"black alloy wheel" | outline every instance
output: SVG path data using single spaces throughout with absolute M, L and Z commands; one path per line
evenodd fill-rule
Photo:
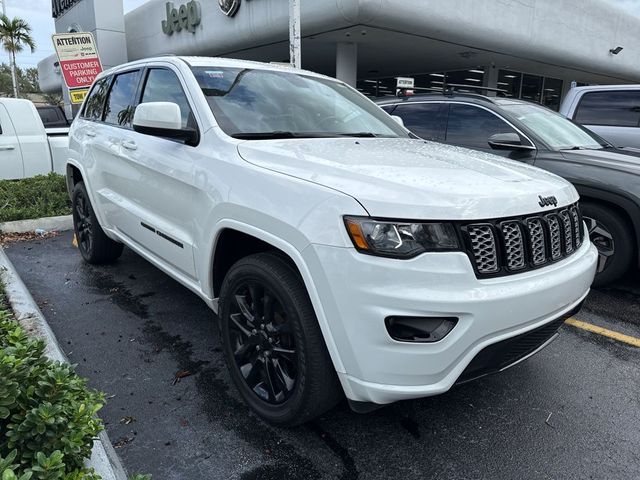
M 74 230 L 79 250 L 84 260 L 92 264 L 101 264 L 112 263 L 120 257 L 123 251 L 123 244 L 117 242 L 109 238 L 105 233 L 99 223 L 85 186 L 83 182 L 78 182 L 74 187 L 72 195 L 72 214 L 74 226 Z
M 597 267 L 597 273 L 600 273 L 604 271 L 610 258 L 615 254 L 615 242 L 612 234 L 608 231 L 606 227 L 593 218 L 584 217 L 584 219 L 591 242 L 597 247 L 599 256 Z
M 235 362 L 249 388 L 262 400 L 273 405 L 281 404 L 291 397 L 296 383 L 298 368 L 298 358 L 295 340 L 290 322 L 280 300 L 266 287 L 250 281 L 246 281 L 238 285 L 233 295 L 229 328 Z
M 327 411 L 343 398 L 343 393 L 304 283 L 294 264 L 282 254 L 275 252 L 265 252 L 250 255 L 236 262 L 226 274 L 221 286 L 218 317 L 220 322 L 222 344 L 230 375 L 241 396 L 253 411 L 268 422 L 280 426 L 292 426 L 301 424 Z
M 591 241 L 598 250 L 598 259 L 595 279 L 593 285 L 597 287 L 609 284 L 620 278 L 627 272 L 634 262 L 635 240 L 628 220 L 619 211 L 599 203 L 584 201 L 581 205 L 582 214 Z
M 86 192 L 80 191 L 77 195 L 74 203 L 73 214 L 76 227 L 76 235 L 78 246 L 84 255 L 91 256 L 93 244 L 93 238 L 92 211 L 88 200 L 86 197 Z

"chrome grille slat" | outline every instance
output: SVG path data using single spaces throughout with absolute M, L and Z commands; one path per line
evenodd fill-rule
M 583 243 L 584 230 L 581 225 L 582 220 L 577 204 L 534 216 L 487 221 L 482 223 L 467 224 L 461 228 L 470 248 L 468 253 L 473 263 L 478 276 L 495 276 L 513 274 L 540 267 L 567 257 L 576 251 Z
M 567 254 L 572 253 L 574 248 L 573 233 L 573 228 L 568 210 L 563 210 L 559 213 L 562 220 L 564 229 L 564 241 L 565 247 Z
M 531 250 L 531 258 L 534 265 L 537 266 L 544 264 L 547 260 L 546 255 L 546 241 L 541 218 L 531 218 L 526 220 Z
M 550 241 L 551 255 L 552 260 L 556 260 L 560 258 L 562 254 L 561 243 L 561 237 L 560 224 L 557 215 L 547 215 L 545 219 L 549 228 L 550 237 Z
M 577 208 L 573 205 L 570 210 L 573 222 L 574 236 L 576 248 L 580 247 L 582 243 L 582 239 L 580 233 L 581 228 L 580 221 L 580 217 Z
M 502 231 L 504 238 L 507 267 L 511 270 L 518 270 L 525 267 L 525 254 L 523 237 L 521 228 L 518 222 L 509 222 L 502 225 Z
M 492 227 L 487 225 L 475 225 L 468 228 L 468 232 L 471 239 L 476 266 L 479 272 L 485 274 L 497 272 L 499 270 L 495 238 Z

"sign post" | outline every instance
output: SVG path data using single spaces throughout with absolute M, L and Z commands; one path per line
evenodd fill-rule
M 301 44 L 300 21 L 300 0 L 289 0 L 290 26 L 290 62 L 293 67 L 298 69 L 302 68 L 301 61 Z
M 77 105 L 82 103 L 94 80 L 102 71 L 102 65 L 97 50 L 94 38 L 91 33 L 80 33 L 54 34 L 52 38 L 66 86 L 67 86 L 72 105 Z

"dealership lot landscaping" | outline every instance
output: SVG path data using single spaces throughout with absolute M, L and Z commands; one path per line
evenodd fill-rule
M 71 232 L 50 239 L 10 244 L 5 250 L 38 303 L 78 373 L 88 378 L 90 387 L 106 392 L 107 402 L 100 415 L 112 440 L 128 471 L 145 471 L 165 480 L 194 478 L 293 479 L 460 478 L 636 478 L 640 467 L 640 395 L 640 348 L 566 325 L 559 339 L 533 358 L 501 374 L 460 386 L 441 396 L 399 403 L 366 415 L 353 414 L 344 403 L 311 424 L 293 429 L 275 429 L 258 420 L 240 399 L 228 377 L 214 317 L 200 299 L 127 249 L 117 265 L 96 268 L 84 263 L 72 243 Z M 635 338 L 640 338 L 640 283 L 631 277 L 607 289 L 593 291 L 578 319 Z

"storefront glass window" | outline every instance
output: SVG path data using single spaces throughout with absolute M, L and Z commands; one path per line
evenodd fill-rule
M 507 97 L 520 98 L 520 91 L 522 80 L 522 74 L 518 72 L 515 72 L 507 70 L 500 70 L 499 75 L 497 87 L 498 88 L 504 91 L 502 94 Z
M 470 69 L 472 70 L 467 70 L 448 72 L 446 74 L 446 85 L 459 85 L 454 88 L 458 91 L 466 91 L 474 93 L 481 93 L 481 90 L 473 88 L 468 88 L 458 87 L 461 85 L 472 87 L 483 87 L 484 69 Z
M 521 99 L 537 103 L 541 102 L 542 97 L 543 77 L 535 75 L 524 74 L 522 80 Z
M 563 80 L 552 78 L 506 70 L 500 70 L 497 87 L 503 91 L 498 95 L 512 98 L 516 98 L 542 104 L 556 111 L 559 109 L 563 85 Z
M 546 77 L 544 81 L 544 87 L 543 91 L 542 104 L 553 110 L 557 111 L 559 110 L 563 84 L 563 80 L 547 77 Z

